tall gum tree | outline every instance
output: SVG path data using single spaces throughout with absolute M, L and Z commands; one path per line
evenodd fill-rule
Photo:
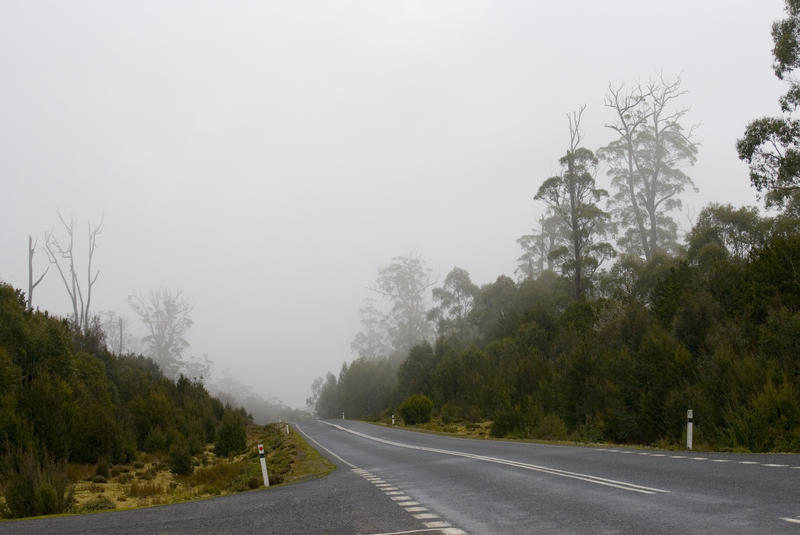
M 611 245 L 601 240 L 611 229 L 610 214 L 599 207 L 598 203 L 609 194 L 596 186 L 594 177 L 598 161 L 592 151 L 580 146 L 582 139 L 580 125 L 585 106 L 568 115 L 570 142 L 567 152 L 559 161 L 562 168 L 561 174 L 549 178 L 542 183 L 534 199 L 544 202 L 562 222 L 567 233 L 566 244 L 550 251 L 550 257 L 560 264 L 563 273 L 572 280 L 576 299 L 584 297 L 590 287 L 593 276 L 605 259 L 615 254 Z
M 678 248 L 677 237 L 677 225 L 669 213 L 682 207 L 680 196 L 686 189 L 696 190 L 692 180 L 682 169 L 696 162 L 697 144 L 693 139 L 693 127 L 687 128 L 683 125 L 688 108 L 676 107 L 677 101 L 687 93 L 682 90 L 680 77 L 670 80 L 660 77 L 646 85 L 627 88 L 623 85 L 609 88 L 604 104 L 614 112 L 614 122 L 605 125 L 617 134 L 617 138 L 597 152 L 606 161 L 615 193 L 611 200 L 615 213 L 626 230 L 618 241 L 624 251 L 651 260 L 656 252 L 676 252 Z
M 796 117 L 800 101 L 800 84 L 793 76 L 800 66 L 800 0 L 786 0 L 785 9 L 788 17 L 774 23 L 772 28 L 774 65 L 775 76 L 789 82 L 789 90 L 779 101 L 783 115 L 778 117 L 764 117 L 753 120 L 747 126 L 743 137 L 737 141 L 736 147 L 740 158 L 749 164 L 751 183 L 764 198 L 768 207 L 773 206 L 797 209 L 800 199 L 800 122 Z

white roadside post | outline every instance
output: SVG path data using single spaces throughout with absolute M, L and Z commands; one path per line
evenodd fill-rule
M 392 420 L 392 426 L 396 425 L 395 424 L 395 416 L 393 413 L 391 418 Z
M 689 409 L 687 413 L 687 449 L 692 451 L 693 431 L 693 410 Z
M 290 428 L 288 422 L 285 426 L 285 431 L 288 436 L 290 433 Z
M 342 412 L 342 420 L 346 419 L 345 418 L 345 414 L 343 410 Z
M 264 483 L 265 487 L 269 487 L 269 481 L 268 474 L 265 457 L 264 448 L 262 444 L 258 444 L 258 449 L 263 478 Z

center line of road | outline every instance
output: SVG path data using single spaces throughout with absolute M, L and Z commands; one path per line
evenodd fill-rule
M 607 478 L 553 468 L 500 458 L 449 450 L 419 446 L 382 439 L 327 422 L 322 422 L 328 425 L 348 433 L 373 441 L 397 447 L 466 458 L 525 469 L 562 477 L 574 479 L 596 484 L 649 495 L 660 493 L 669 493 L 670 491 Z

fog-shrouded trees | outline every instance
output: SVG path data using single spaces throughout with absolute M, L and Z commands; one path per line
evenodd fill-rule
M 774 71 L 778 79 L 789 81 L 789 90 L 779 100 L 783 116 L 758 118 L 749 123 L 742 138 L 737 141 L 736 147 L 740 158 L 749 164 L 751 184 L 763 195 L 768 206 L 786 207 L 799 204 L 800 196 L 800 121 L 793 116 L 800 105 L 800 83 L 793 75 L 800 66 L 800 0 L 785 0 L 786 18 L 775 22 L 772 27 Z
M 566 234 L 562 220 L 549 209 L 538 221 L 538 229 L 534 228 L 531 234 L 521 236 L 517 241 L 524 253 L 517 259 L 518 265 L 515 271 L 520 282 L 538 277 L 546 270 L 552 270 L 554 259 L 550 256 L 551 252 L 565 240 Z
M 421 257 L 414 255 L 394 257 L 390 264 L 379 269 L 375 283 L 370 289 L 385 300 L 388 311 L 384 312 L 379 302 L 369 298 L 360 310 L 362 329 L 353 340 L 351 347 L 359 356 L 368 358 L 389 357 L 396 360 L 405 356 L 410 348 L 417 343 L 432 338 L 433 329 L 427 315 L 427 292 L 434 283 L 430 269 Z
M 88 241 L 85 285 L 76 264 L 75 239 L 75 223 L 72 218 L 68 223 L 59 211 L 58 216 L 65 233 L 65 237 L 59 238 L 52 230 L 45 235 L 45 250 L 51 264 L 55 265 L 71 302 L 73 312 L 72 319 L 73 324 L 84 331 L 89 331 L 91 319 L 90 310 L 93 288 L 99 276 L 99 270 L 93 271 L 92 265 L 97 244 L 97 238 L 103 228 L 103 221 L 94 227 L 88 222 Z
M 615 214 L 625 230 L 617 242 L 624 252 L 651 260 L 657 252 L 673 253 L 677 251 L 677 225 L 669 213 L 681 207 L 680 194 L 689 188 L 694 188 L 693 181 L 682 169 L 696 162 L 697 145 L 692 138 L 692 129 L 683 125 L 688 109 L 676 107 L 676 102 L 686 93 L 681 88 L 681 78 L 667 80 L 661 77 L 643 86 L 627 86 L 610 87 L 604 104 L 614 113 L 615 120 L 607 125 L 618 137 L 597 152 L 606 162 L 614 191 L 611 202 Z
M 49 265 L 39 277 L 34 280 L 33 258 L 38 240 L 34 241 L 30 235 L 28 238 L 28 284 L 27 305 L 29 310 L 32 310 L 33 306 L 33 291 L 41 282 L 49 270 Z
M 543 202 L 562 223 L 566 232 L 566 238 L 561 246 L 554 248 L 549 254 L 559 265 L 563 273 L 572 280 L 576 299 L 585 296 L 592 283 L 592 277 L 604 260 L 614 254 L 613 248 L 601 239 L 609 232 L 611 223 L 609 214 L 600 208 L 599 203 L 608 193 L 595 185 L 595 174 L 598 161 L 592 151 L 581 146 L 582 137 L 580 126 L 584 106 L 577 111 L 568 115 L 569 123 L 570 143 L 566 154 L 559 160 L 562 170 L 560 174 L 547 179 L 541 184 L 535 198 Z
M 468 333 L 467 319 L 472 309 L 475 299 L 479 292 L 479 287 L 472 282 L 469 273 L 461 268 L 455 266 L 445 278 L 443 286 L 432 289 L 432 297 L 436 305 L 428 313 L 428 318 L 434 322 L 438 337 L 445 337 L 451 336 L 457 333 L 464 334 Z
M 184 365 L 183 352 L 189 345 L 185 337 L 188 330 L 192 325 L 191 313 L 193 306 L 180 290 L 173 290 L 165 288 L 161 288 L 157 290 L 151 290 L 147 297 L 140 295 L 132 295 L 128 297 L 128 302 L 145 326 L 148 333 L 142 340 L 148 345 L 147 353 L 159 366 L 167 377 L 177 378 Z

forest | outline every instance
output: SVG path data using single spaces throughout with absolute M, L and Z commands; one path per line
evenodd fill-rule
M 439 284 L 419 256 L 398 257 L 380 270 L 373 289 L 376 296 L 361 309 L 362 329 L 352 343 L 358 358 L 313 382 L 310 402 L 320 417 L 387 418 L 410 396 L 424 396 L 432 402 L 433 416 L 443 421 L 491 421 L 492 436 L 674 446 L 684 444 L 687 409 L 694 410 L 694 442 L 699 447 L 751 452 L 800 450 L 800 122 L 792 116 L 800 103 L 800 87 L 790 75 L 800 66 L 800 1 L 786 0 L 787 17 L 773 25 L 775 75 L 790 86 L 779 102 L 781 115 L 752 120 L 734 149 L 749 167 L 751 184 L 765 202 L 766 210 L 711 203 L 698 213 L 691 228 L 680 236 L 674 214 L 681 206 L 680 193 L 695 187 L 687 171 L 696 161 L 699 145 L 680 104 L 685 94 L 680 79 L 657 78 L 646 84 L 610 86 L 605 101 L 614 140 L 595 151 L 582 145 L 583 107 L 568 115 L 570 142 L 558 161 L 561 173 L 541 181 L 534 198 L 546 209 L 533 232 L 518 239 L 522 250 L 515 280 L 505 275 L 479 288 L 466 270 L 456 267 Z M 610 180 L 610 193 L 597 185 L 598 170 L 602 168 Z
M 108 351 L 100 325 L 84 329 L 69 320 L 29 309 L 23 292 L 0 282 L 0 443 L 0 486 L 4 491 L 3 516 L 24 516 L 65 511 L 70 507 L 67 462 L 102 465 L 132 463 L 140 451 L 167 457 L 174 471 L 191 469 L 191 456 L 202 452 L 206 443 L 214 443 L 220 456 L 244 447 L 244 429 L 251 417 L 242 409 L 235 409 L 209 394 L 201 382 L 180 376 L 175 380 L 167 379 L 153 360 L 134 354 L 116 355 Z

